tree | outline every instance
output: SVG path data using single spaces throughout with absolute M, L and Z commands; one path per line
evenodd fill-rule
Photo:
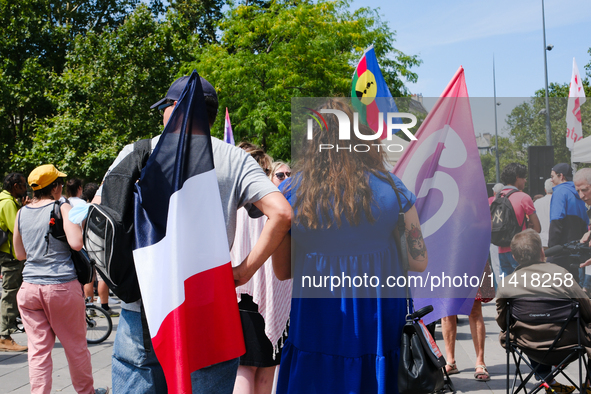
M 62 75 L 55 79 L 56 88 L 50 98 L 57 108 L 57 115 L 39 122 L 30 148 L 23 147 L 24 154 L 17 157 L 16 162 L 19 166 L 30 168 L 43 163 L 51 162 L 70 176 L 76 176 L 96 181 L 101 179 L 111 162 L 123 146 L 136 140 L 157 135 L 162 129 L 162 119 L 159 113 L 149 109 L 150 105 L 159 100 L 171 83 L 171 78 L 178 72 L 179 60 L 189 44 L 176 39 L 174 29 L 169 23 L 157 21 L 145 5 L 140 5 L 119 28 L 107 29 L 101 33 L 90 32 L 76 37 L 72 51 L 67 55 L 65 69 Z
M 507 118 L 507 123 L 510 129 L 511 140 L 515 143 L 514 148 L 527 158 L 527 150 L 528 146 L 546 145 L 545 91 L 540 88 L 530 100 L 514 108 Z M 551 137 L 554 153 L 555 163 L 563 162 L 570 163 L 570 152 L 566 146 L 566 114 L 569 84 L 558 84 L 552 83 L 549 87 L 549 97 L 551 132 Z M 586 104 L 580 107 L 583 121 L 583 134 L 587 136 L 591 135 L 591 106 Z M 588 81 L 583 80 L 587 96 L 591 93 Z
M 416 56 L 409 56 L 393 48 L 394 34 L 375 11 L 365 8 L 350 13 L 346 0 L 294 1 L 275 0 L 268 2 L 247 2 L 231 8 L 220 25 L 221 41 L 195 50 L 196 61 L 182 67 L 184 75 L 195 69 L 215 86 L 219 93 L 221 113 L 229 107 L 234 132 L 237 140 L 247 140 L 261 145 L 273 157 L 286 160 L 290 158 L 291 97 L 315 97 L 350 96 L 351 78 L 355 65 L 365 48 L 373 43 L 385 77 L 394 96 L 408 94 L 402 79 L 415 82 L 418 76 L 409 69 L 421 63 Z M 222 136 L 223 117 L 219 116 L 213 128 L 213 135 Z
M 75 36 L 85 34 L 90 31 L 96 32 L 120 24 L 127 13 L 139 0 L 76 0 L 72 1 L 26 0 L 0 2 L 0 34 L 3 38 L 0 42 L 0 142 L 0 171 L 25 170 L 12 161 L 12 156 L 30 148 L 32 136 L 37 122 L 53 114 L 56 107 L 48 97 L 54 89 L 55 77 L 63 71 L 66 54 Z
M 510 138 L 499 136 L 499 166 L 501 171 L 508 163 L 516 162 L 527 165 L 527 155 L 520 150 L 516 148 L 516 144 Z M 480 156 L 486 183 L 496 183 L 496 156 L 494 151 Z M 496 146 L 496 137 L 492 137 L 491 142 L 491 146 Z
M 199 44 L 204 45 L 217 42 L 217 26 L 223 16 L 222 12 L 222 8 L 225 3 L 225 0 L 171 0 L 169 10 L 169 18 L 173 17 L 183 24 L 183 30 L 179 30 L 179 33 L 184 32 L 188 34 L 198 34 L 199 38 Z

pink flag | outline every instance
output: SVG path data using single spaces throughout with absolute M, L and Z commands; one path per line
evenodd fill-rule
M 486 187 L 475 137 L 470 104 L 464 77 L 464 69 L 460 67 L 416 134 L 417 141 L 411 142 L 393 171 L 417 197 L 415 206 L 418 212 L 429 259 L 427 270 L 420 274 L 425 285 L 412 290 L 417 309 L 426 305 L 434 305 L 434 312 L 426 316 L 426 321 L 433 321 L 445 316 L 470 313 L 476 292 L 483 273 L 489 250 L 491 229 Z
M 235 145 L 235 141 L 233 135 L 232 127 L 230 121 L 229 115 L 228 108 L 226 108 L 225 122 L 224 133 L 224 141 L 232 145 Z
M 583 138 L 582 131 L 582 124 L 580 106 L 585 103 L 586 99 L 585 93 L 582 82 L 575 59 L 573 57 L 573 68 L 570 85 L 566 118 L 567 126 L 566 145 L 571 152 L 574 150 L 574 143 Z

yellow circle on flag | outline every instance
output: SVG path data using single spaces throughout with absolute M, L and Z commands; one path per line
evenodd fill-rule
M 374 101 L 377 91 L 377 86 L 375 78 L 372 72 L 367 69 L 358 79 L 355 88 L 357 96 L 363 104 L 367 105 Z

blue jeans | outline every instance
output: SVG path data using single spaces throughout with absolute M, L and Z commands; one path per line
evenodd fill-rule
M 159 363 L 153 350 L 147 353 L 144 347 L 141 313 L 122 309 L 117 329 L 112 358 L 112 385 L 114 394 L 132 393 L 137 394 L 154 394 L 167 393 L 167 387 L 163 370 Z
M 157 394 L 168 392 L 164 374 L 153 350 L 146 353 L 143 343 L 143 336 L 140 313 L 122 309 L 114 345 L 112 360 L 112 379 L 113 393 Z M 239 364 L 239 358 L 237 358 L 197 370 L 191 374 L 192 388 L 193 394 L 232 394 Z
M 504 278 L 506 278 L 513 273 L 519 264 L 513 257 L 511 251 L 503 253 L 499 253 L 500 272 L 501 271 L 500 275 L 504 275 Z
M 191 373 L 192 389 L 192 394 L 232 394 L 237 374 L 240 357 L 209 366 L 198 370 Z

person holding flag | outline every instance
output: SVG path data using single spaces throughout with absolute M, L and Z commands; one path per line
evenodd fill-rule
M 136 210 L 136 241 L 134 257 L 151 339 L 144 336 L 139 302 L 123 305 L 113 351 L 112 373 L 114 393 L 232 393 L 239 357 L 244 351 L 244 347 L 234 285 L 244 284 L 275 250 L 289 229 L 291 221 L 291 207 L 252 157 L 242 150 L 210 136 L 209 129 L 215 120 L 218 108 L 217 94 L 211 84 L 195 72 L 189 77 L 181 77 L 172 84 L 165 97 L 151 107 L 163 110 L 164 133 L 152 139 L 153 152 L 138 183 Z M 234 239 L 237 209 L 244 206 L 253 218 L 265 214 L 268 220 L 258 241 L 243 262 L 235 268 L 231 268 L 229 251 Z M 133 149 L 133 144 L 125 147 L 108 170 L 113 170 Z M 100 203 L 101 189 L 93 201 Z

